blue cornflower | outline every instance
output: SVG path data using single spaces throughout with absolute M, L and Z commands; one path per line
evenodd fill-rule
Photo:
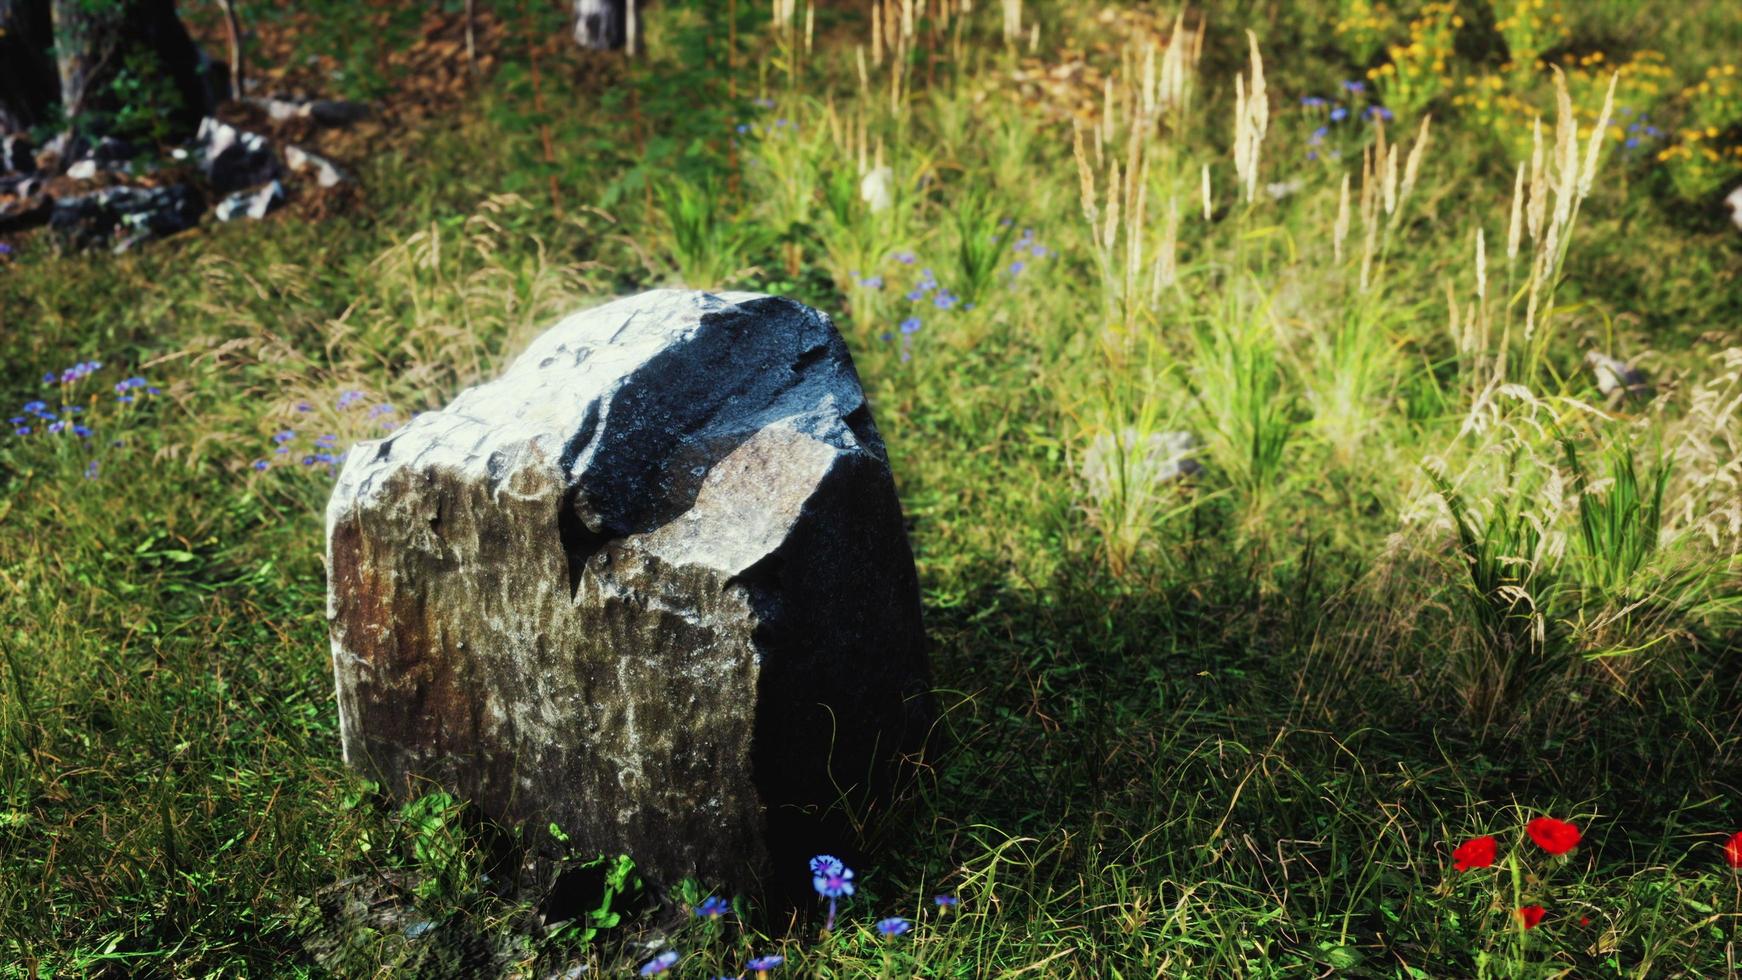
M 43 377 L 43 384 L 55 384 L 57 379 L 56 375 L 52 372 L 47 372 Z
M 92 434 L 92 430 L 84 425 L 75 424 L 72 430 L 75 435 L 81 439 L 90 437 Z
M 15 436 L 27 436 L 31 434 L 32 430 L 30 426 L 17 426 L 14 431 Z
M 318 461 L 315 455 L 305 455 L 301 462 L 303 466 L 313 466 Z
M 68 424 L 65 420 L 52 422 L 47 428 L 48 434 L 57 434 L 65 430 Z
M 736 132 L 739 134 L 747 134 L 750 130 L 750 126 L 745 123 L 741 123 L 736 126 Z
M 1380 119 L 1385 122 L 1390 122 L 1394 120 L 1394 115 L 1390 110 L 1383 106 L 1374 105 L 1376 106 L 1369 106 L 1364 112 L 1364 117 L 1370 121 L 1376 118 Z
M 889 331 L 884 331 L 879 335 L 879 339 L 885 342 L 892 340 L 894 336 L 893 332 Z
M 893 937 L 905 934 L 911 930 L 913 924 L 908 920 L 897 916 L 883 919 L 876 923 L 876 927 L 880 934 L 886 937 Z
M 7 420 L 9 423 L 15 426 L 23 424 L 28 420 L 23 416 L 15 416 Z
M 295 430 L 283 430 L 272 435 L 272 441 L 276 444 L 282 445 L 294 439 L 297 434 Z
M 906 299 L 912 302 L 916 302 L 924 299 L 927 294 L 923 288 L 917 286 L 904 295 Z
M 1342 82 L 1342 88 L 1351 93 L 1359 94 L 1366 91 L 1365 83 L 1359 80 L 1346 80 Z
M 1300 99 L 1302 107 L 1317 108 L 1322 108 L 1329 104 L 1325 98 L 1317 96 L 1304 96 Z
M 946 894 L 938 894 L 933 897 L 934 903 L 941 909 L 953 908 L 959 904 L 960 900 L 957 896 Z
M 1342 121 L 1347 118 L 1349 113 L 1347 108 L 1339 105 L 1332 109 L 1330 115 L 1330 119 L 1333 123 Z
M 910 335 L 916 333 L 921 329 L 922 323 L 919 317 L 914 316 L 904 319 L 899 325 L 900 332 L 905 335 Z
M 1314 145 L 1321 144 L 1328 135 L 1328 128 L 1321 126 L 1314 130 L 1309 138 L 1309 144 Z
M 1009 267 L 1009 274 L 1013 277 L 1020 275 L 1026 267 L 1026 263 L 1020 260 L 1011 263 Z
M 1626 149 L 1637 149 L 1641 144 L 1639 138 L 1630 136 L 1623 142 Z
M 639 971 L 639 976 L 649 976 L 663 974 L 678 962 L 681 958 L 680 954 L 675 951 L 668 950 L 655 957 L 642 966 Z
M 813 886 L 819 895 L 832 900 L 853 895 L 854 891 L 853 878 L 855 872 L 838 863 L 813 873 Z
M 326 448 L 330 448 L 336 445 L 337 436 L 333 434 L 321 434 L 315 441 L 315 445 Z
M 820 854 L 810 859 L 809 867 L 813 875 L 818 875 L 829 869 L 838 870 L 844 867 L 844 862 L 834 856 L 825 854 Z
M 775 101 L 771 98 L 765 97 L 758 97 L 753 100 L 753 104 L 760 108 L 771 109 L 776 105 Z
M 131 404 L 135 401 L 134 396 L 130 395 L 121 395 L 115 400 L 119 403 L 126 404 Z
M 904 251 L 896 253 L 895 257 L 898 262 L 907 265 L 913 265 L 917 260 L 916 254 L 911 251 Z
M 379 417 L 396 413 L 396 407 L 390 403 L 382 403 L 373 407 L 370 411 L 368 417 L 373 419 Z
M 252 464 L 252 468 L 256 471 L 264 471 L 268 469 L 270 465 L 269 461 L 263 458 L 257 460 Z
M 949 310 L 956 306 L 960 301 L 956 295 L 947 290 L 940 290 L 933 302 L 935 307 L 941 310 Z
M 355 390 L 347 390 L 341 393 L 337 401 L 337 407 L 341 409 L 349 408 L 351 406 L 364 399 L 365 396 L 363 392 Z
M 784 963 L 784 956 L 777 954 L 769 954 L 750 960 L 746 965 L 746 969 L 760 974 L 764 974 L 777 968 Z
M 313 411 L 313 406 L 307 402 L 300 402 L 295 406 L 295 410 L 299 413 L 308 413 Z
M 99 471 L 99 463 L 93 459 L 88 465 L 85 472 L 85 479 L 96 479 Z
M 0 243 L 0 255 L 9 255 L 13 254 L 12 246 L 6 243 Z
M 726 914 L 730 911 L 730 906 L 726 901 L 717 896 L 709 896 L 696 908 L 694 913 L 697 917 L 710 918 L 717 918 Z
M 37 414 L 47 409 L 47 403 L 39 400 L 28 402 L 22 407 L 22 411 L 29 414 Z

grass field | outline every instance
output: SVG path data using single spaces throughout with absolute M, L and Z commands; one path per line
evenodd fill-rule
M 0 266 L 0 397 L 17 409 L 0 451 L 0 977 L 445 975 L 468 969 L 539 978 L 579 963 L 622 976 L 669 948 L 675 977 L 739 976 L 753 956 L 784 955 L 779 976 L 1384 977 L 1735 977 L 1742 898 L 1742 658 L 1742 238 L 1718 202 L 1742 177 L 1742 16 L 1726 2 L 1235 3 L 1185 11 L 1141 4 L 917 2 L 874 34 L 867 4 L 829 4 L 782 25 L 761 2 L 667 2 L 648 12 L 644 59 L 600 64 L 567 49 L 557 9 L 486 3 L 506 26 L 494 66 L 454 113 L 404 127 L 358 160 L 363 202 L 339 215 L 207 228 L 126 256 L 56 254 L 48 237 L 24 239 Z M 707 882 L 646 899 L 588 943 L 580 929 L 528 931 L 526 908 L 491 891 L 485 833 L 440 796 L 402 808 L 341 766 L 325 626 L 322 509 L 343 449 L 491 374 L 561 312 L 674 283 L 783 292 L 832 314 L 849 341 L 893 460 L 919 566 L 944 731 L 917 787 L 841 850 L 866 855 L 835 929 L 737 897 L 724 917 L 695 916 Z M 304 4 L 296 57 L 329 58 L 334 89 L 377 98 L 401 84 L 384 52 L 415 41 L 417 12 L 364 26 L 354 4 Z M 1590 351 L 1638 365 L 1650 389 L 1605 396 Z M 1161 479 L 1169 432 L 1192 433 L 1195 476 Z M 1557 856 L 1525 830 L 1542 816 L 1573 823 L 1581 839 Z M 916 925 L 886 938 L 873 923 L 894 915 Z M 262 35 L 292 15 L 260 4 Z

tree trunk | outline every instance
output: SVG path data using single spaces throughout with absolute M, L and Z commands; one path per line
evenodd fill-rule
M 83 135 L 124 135 L 153 140 L 166 140 L 191 135 L 213 102 L 206 62 L 176 14 L 175 0 L 52 0 L 53 26 L 57 52 L 61 103 L 66 116 Z
M 627 49 L 632 55 L 635 51 L 638 23 L 637 0 L 574 0 L 576 41 L 583 47 L 598 50 Z
M 229 93 L 232 101 L 240 102 L 245 94 L 245 84 L 242 48 L 242 33 L 235 0 L 217 0 L 224 14 L 229 48 Z
M 0 0 L 0 134 L 18 132 L 53 121 L 53 107 L 58 101 L 58 80 L 53 54 L 54 40 L 49 0 Z

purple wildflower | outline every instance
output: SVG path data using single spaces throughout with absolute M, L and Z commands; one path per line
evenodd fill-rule
M 1330 120 L 1334 123 L 1343 121 L 1347 118 L 1349 113 L 1347 108 L 1339 105 L 1332 109 L 1330 115 Z
M 252 468 L 256 471 L 264 471 L 268 469 L 270 465 L 269 461 L 263 458 L 257 460 L 252 464 Z
M 911 251 L 903 251 L 896 254 L 895 258 L 899 262 L 906 265 L 913 265 L 917 260 L 916 254 Z
M 364 392 L 354 390 L 347 390 L 341 393 L 337 401 L 337 407 L 341 409 L 345 409 L 350 407 L 365 398 Z
M 93 460 L 88 463 L 85 473 L 85 479 L 95 479 L 98 477 L 99 465 L 97 461 Z
M 640 968 L 639 976 L 651 976 L 665 973 L 680 960 L 681 955 L 675 951 L 668 950 L 659 954 Z
M 922 325 L 920 318 L 916 316 L 905 318 L 899 325 L 900 332 L 904 335 L 911 335 L 919 331 Z
M 1329 104 L 1327 100 L 1321 96 L 1302 96 L 1300 102 L 1303 107 L 1314 108 L 1323 108 Z
M 893 937 L 905 934 L 912 929 L 912 923 L 908 920 L 897 916 L 883 919 L 876 923 L 876 927 L 880 934 L 886 937 Z
M 768 954 L 751 960 L 745 965 L 748 970 L 761 974 L 765 974 L 781 966 L 784 962 L 784 957 L 778 954 Z
M 730 906 L 726 901 L 717 896 L 708 896 L 695 910 L 694 914 L 698 917 L 713 919 L 721 917 L 730 911 Z
M 1358 80 L 1346 80 L 1342 82 L 1342 88 L 1346 91 L 1357 94 L 1364 93 L 1366 89 L 1365 83 Z
M 959 905 L 960 900 L 958 896 L 947 894 L 939 894 L 933 896 L 933 901 L 939 908 L 943 909 L 952 908 Z

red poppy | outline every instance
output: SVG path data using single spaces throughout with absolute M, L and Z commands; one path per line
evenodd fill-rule
M 1559 855 L 1568 852 L 1580 842 L 1581 834 L 1573 824 L 1550 817 L 1539 817 L 1528 821 L 1526 828 L 1527 833 L 1532 840 L 1550 855 Z
M 1475 868 L 1485 868 L 1494 864 L 1497 854 L 1497 841 L 1492 835 L 1474 838 L 1459 845 L 1452 853 L 1454 860 L 1454 869 L 1460 873 Z
M 1539 905 L 1527 905 L 1518 909 L 1517 913 L 1521 920 L 1525 929 L 1535 928 L 1543 919 L 1546 913 L 1544 908 Z
M 1582 916 L 1579 920 L 1579 925 L 1582 927 L 1589 926 L 1591 921 L 1590 916 Z
M 1742 868 L 1742 832 L 1736 832 L 1726 842 L 1724 848 L 1724 855 L 1727 862 L 1732 868 Z

